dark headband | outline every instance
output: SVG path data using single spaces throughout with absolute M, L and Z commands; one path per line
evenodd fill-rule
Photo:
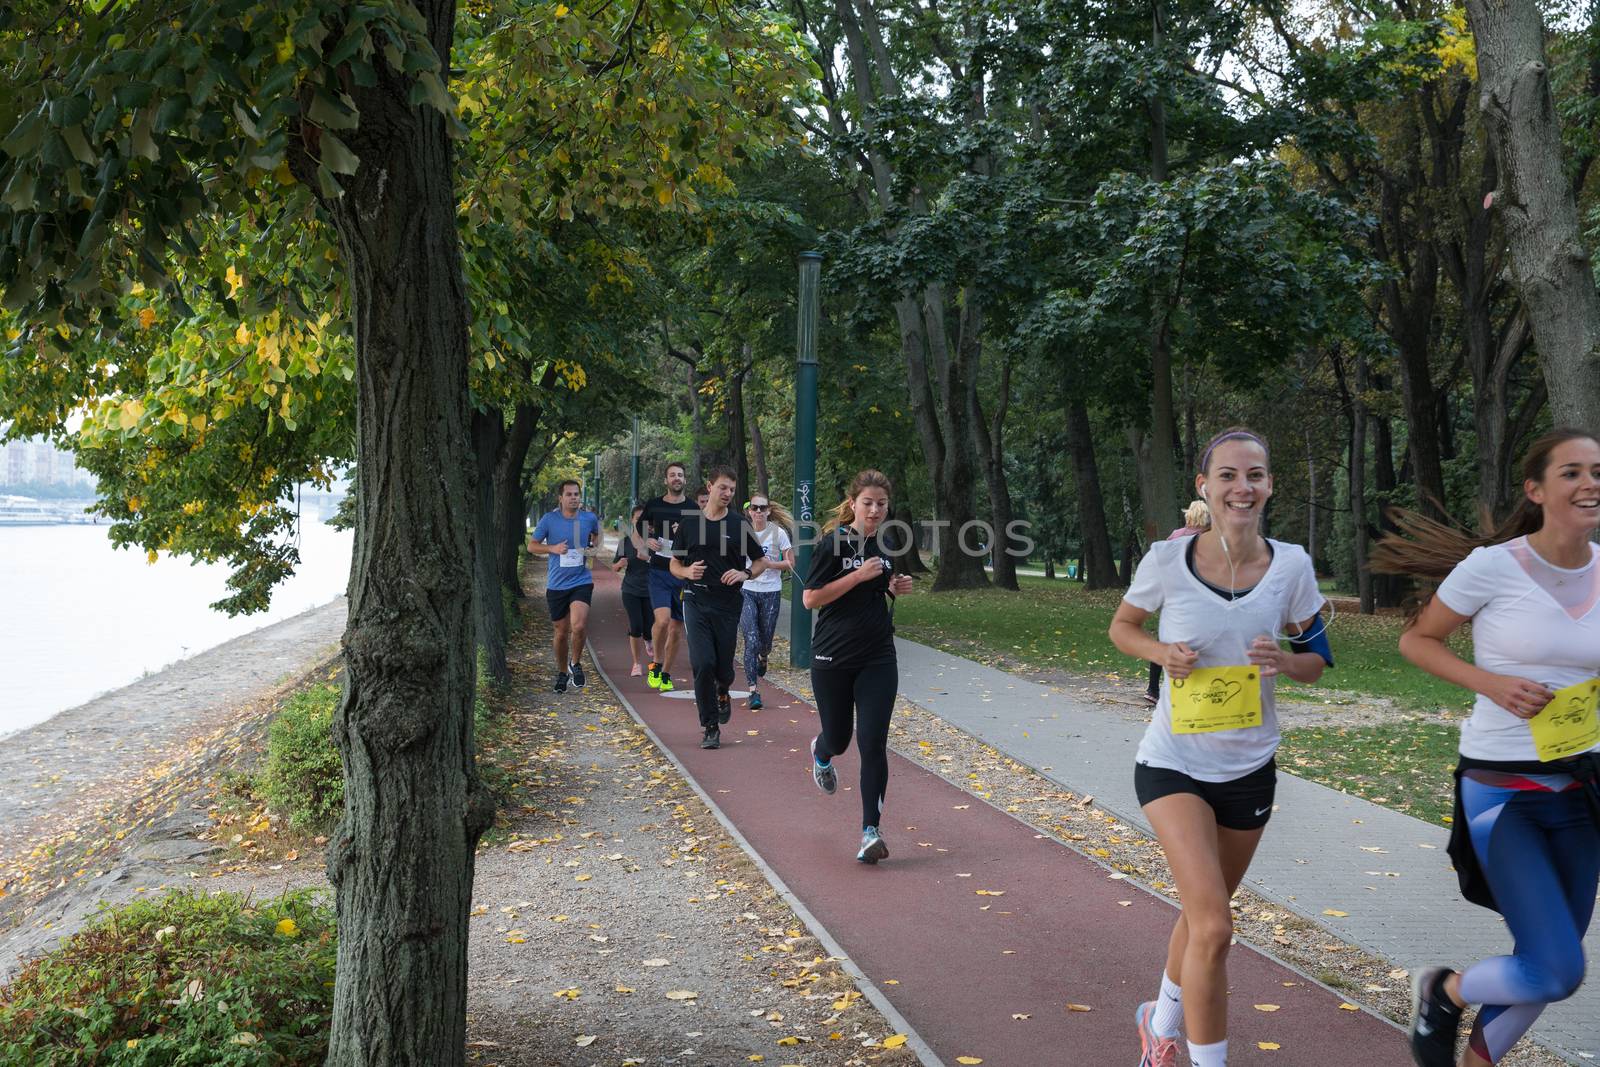
M 1226 431 L 1211 440 L 1203 454 L 1199 465 L 1200 473 L 1208 471 L 1210 457 L 1218 445 L 1230 440 L 1249 440 L 1255 442 L 1270 456 L 1270 451 L 1265 441 L 1252 432 L 1245 430 Z

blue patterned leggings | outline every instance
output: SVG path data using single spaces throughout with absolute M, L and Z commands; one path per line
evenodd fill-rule
M 745 589 L 743 606 L 739 627 L 744 639 L 743 664 L 749 688 L 756 688 L 761 673 L 760 667 L 772 646 L 782 595 L 781 589 L 768 592 L 753 592 Z

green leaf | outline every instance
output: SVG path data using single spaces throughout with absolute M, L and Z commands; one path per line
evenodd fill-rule
M 97 160 L 80 125 L 72 125 L 64 128 L 60 131 L 62 137 L 74 157 L 79 162 L 86 166 L 92 166 L 96 164 Z
M 26 169 L 18 168 L 0 197 L 0 201 L 17 211 L 30 210 L 34 205 L 34 196 L 36 183 L 35 176 Z
M 353 106 L 347 107 L 342 101 L 336 100 L 325 90 L 317 88 L 307 114 L 310 120 L 326 129 L 335 130 L 356 128 L 359 123 L 359 114 Z
M 423 102 L 418 97 L 418 87 L 422 90 L 424 99 L 432 106 L 445 115 L 455 115 L 456 111 L 455 103 L 438 74 L 430 70 L 419 73 L 416 84 L 411 93 L 411 103 L 416 104 Z
M 359 159 L 340 139 L 330 132 L 324 130 L 321 135 L 320 142 L 322 161 L 323 165 L 333 172 L 341 174 L 354 174 L 359 166 Z
M 38 145 L 43 136 L 45 129 L 42 115 L 36 111 L 23 117 L 12 130 L 0 146 L 6 154 L 14 158 L 20 158 L 33 151 Z
M 343 194 L 343 190 L 331 171 L 325 164 L 317 168 L 317 178 L 321 194 L 325 199 L 332 200 L 340 199 Z
M 156 114 L 154 122 L 154 132 L 164 134 L 177 127 L 189 113 L 191 106 L 190 99 L 187 94 L 179 94 L 163 102 Z
M 86 97 L 74 96 L 52 100 L 49 107 L 50 123 L 58 127 L 73 126 L 83 123 L 90 111 L 90 102 Z

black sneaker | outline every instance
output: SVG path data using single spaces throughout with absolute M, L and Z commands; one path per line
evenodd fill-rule
M 1410 1042 L 1413 1058 L 1418 1067 L 1456 1067 L 1455 1050 L 1457 1033 L 1461 1019 L 1461 1010 L 1450 999 L 1444 988 L 1445 981 L 1452 972 L 1449 968 L 1439 967 L 1422 970 L 1413 982 L 1413 1010 L 1410 1031 Z
M 749 697 L 749 701 L 748 705 L 751 710 L 761 710 L 763 706 L 762 699 L 758 691 L 752 690 Z
M 719 691 L 717 695 L 718 720 L 719 724 L 727 724 L 731 718 L 731 699 L 728 691 Z
M 757 678 L 765 677 L 768 670 L 768 655 L 763 653 L 757 656 Z
M 861 847 L 856 857 L 858 861 L 865 864 L 874 865 L 889 856 L 889 851 L 877 827 L 867 827 L 863 833 Z
M 720 748 L 720 730 L 716 727 L 707 727 L 704 732 L 700 747 L 703 749 L 716 749 Z
M 572 663 L 569 668 L 572 686 L 577 689 L 583 689 L 586 679 L 580 663 Z
M 557 673 L 553 687 L 554 692 L 559 693 L 566 693 L 568 686 L 569 677 L 568 673 L 563 671 Z

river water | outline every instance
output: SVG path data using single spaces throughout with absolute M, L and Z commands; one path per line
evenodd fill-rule
M 26 727 L 199 652 L 327 602 L 345 592 L 354 534 L 308 520 L 301 529 L 301 568 L 276 590 L 269 612 L 231 618 L 207 606 L 227 595 L 227 565 L 190 564 L 188 558 L 163 555 L 152 566 L 139 549 L 120 550 L 111 546 L 108 526 L 0 527 L 0 735 Z

